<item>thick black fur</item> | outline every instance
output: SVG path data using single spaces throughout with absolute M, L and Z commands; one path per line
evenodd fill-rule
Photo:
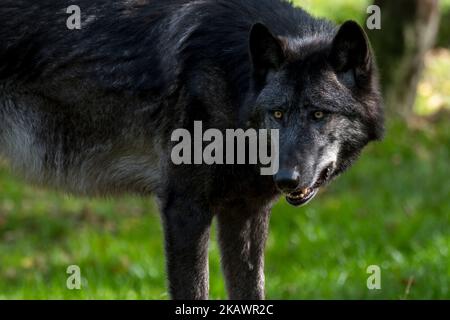
M 127 1 L 93 0 L 64 1 L 60 0 L 2 0 L 0 4 L 0 140 L 5 146 L 14 134 L 12 119 L 22 119 L 34 134 L 34 146 L 42 147 L 42 165 L 37 172 L 28 173 L 26 161 L 22 164 L 11 146 L 0 153 L 16 162 L 19 168 L 35 180 L 81 194 L 98 195 L 132 192 L 156 195 L 160 204 L 164 224 L 170 292 L 175 299 L 202 299 L 208 297 L 208 261 L 207 252 L 211 220 L 217 215 L 223 267 L 230 299 L 264 299 L 264 249 L 271 207 L 283 192 L 288 194 L 296 189 L 322 185 L 348 168 L 366 144 L 382 137 L 383 116 L 374 59 L 365 34 L 357 24 L 349 21 L 340 28 L 325 20 L 313 18 L 304 11 L 280 0 L 131 0 Z M 261 176 L 257 166 L 175 166 L 170 162 L 171 134 L 177 128 L 192 128 L 194 120 L 203 121 L 203 128 L 235 128 L 280 129 L 280 172 L 274 177 Z M 66 29 L 66 8 L 72 4 L 81 6 L 82 30 Z M 133 159 L 133 166 L 120 166 L 120 175 L 106 169 L 120 155 Z M 77 174 L 84 183 L 73 183 L 73 168 L 86 168 L 86 161 L 89 169 L 80 169 Z M 278 120 L 273 118 L 273 110 L 283 111 L 284 119 Z M 318 110 L 325 115 L 321 120 L 311 118 Z M 330 170 L 324 180 L 322 174 L 325 167 Z

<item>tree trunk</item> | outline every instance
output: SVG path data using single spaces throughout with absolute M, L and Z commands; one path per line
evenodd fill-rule
M 377 55 L 384 96 L 388 114 L 407 117 L 411 114 L 416 100 L 417 88 L 424 66 L 424 56 L 433 45 L 436 38 L 439 24 L 439 0 L 375 0 L 374 4 L 381 8 L 381 30 L 369 30 L 368 32 Z

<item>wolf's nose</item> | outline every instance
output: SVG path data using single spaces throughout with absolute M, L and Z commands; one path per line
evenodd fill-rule
M 276 186 L 283 192 L 288 193 L 294 191 L 298 188 L 299 184 L 299 173 L 295 170 L 281 170 L 275 175 L 274 179 Z

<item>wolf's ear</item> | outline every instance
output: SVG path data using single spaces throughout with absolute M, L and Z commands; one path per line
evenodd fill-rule
M 266 81 L 267 75 L 272 71 L 277 71 L 283 63 L 285 59 L 285 57 L 280 40 L 273 35 L 266 26 L 258 22 L 257 24 L 253 25 L 250 32 L 249 45 L 251 58 L 253 66 L 253 72 L 256 81 L 262 84 Z
M 351 72 L 355 79 L 352 79 L 357 82 L 368 78 L 373 67 L 373 59 L 370 44 L 367 36 L 363 29 L 354 21 L 346 21 L 340 28 L 333 41 L 330 56 L 330 60 L 331 64 L 337 73 L 346 74 Z

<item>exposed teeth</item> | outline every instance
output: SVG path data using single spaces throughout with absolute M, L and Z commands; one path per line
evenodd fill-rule
M 309 195 L 311 191 L 310 190 L 309 188 L 302 189 L 300 193 L 293 193 L 289 195 L 290 198 L 297 199 L 302 199 Z

